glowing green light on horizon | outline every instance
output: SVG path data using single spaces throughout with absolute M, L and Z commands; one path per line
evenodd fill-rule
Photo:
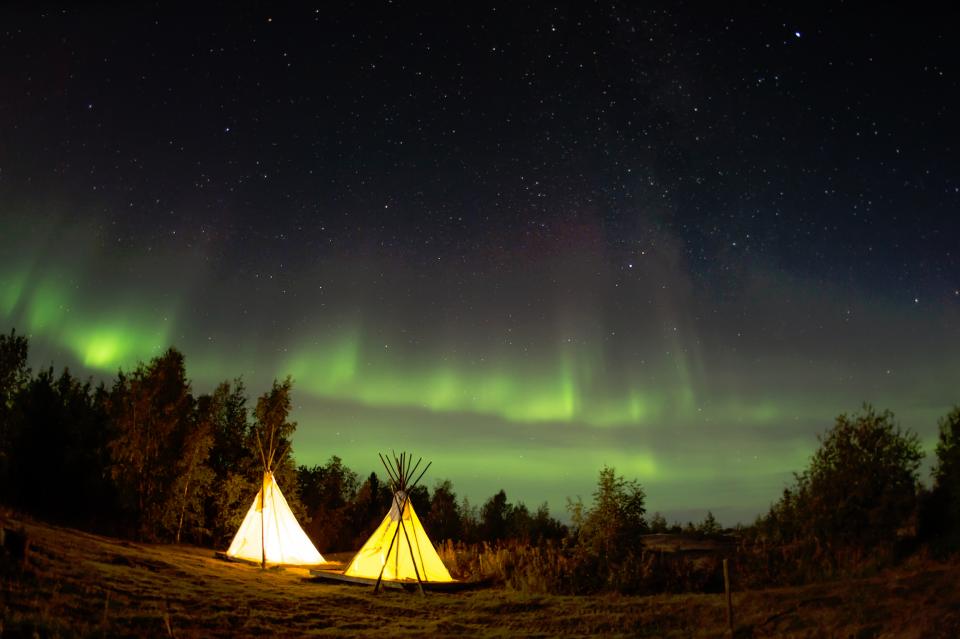
M 64 345 L 76 354 L 86 367 L 104 370 L 114 370 L 120 367 L 131 367 L 161 353 L 168 345 L 168 330 L 162 326 L 150 327 L 148 323 L 141 319 L 129 321 L 104 321 L 88 320 L 66 331 Z
M 170 326 L 163 320 L 139 310 L 136 304 L 106 306 L 90 309 L 81 305 L 82 300 L 61 283 L 68 279 L 57 273 L 53 273 L 27 287 L 27 277 L 8 277 L 0 287 L 0 302 L 5 314 L 12 314 L 18 306 L 28 333 L 71 351 L 83 365 L 97 370 L 114 370 L 121 366 L 132 366 L 157 354 L 169 345 Z

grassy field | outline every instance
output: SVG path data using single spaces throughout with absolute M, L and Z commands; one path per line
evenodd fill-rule
M 25 529 L 31 545 L 25 562 L 0 550 L 0 637 L 113 636 L 210 637 L 339 635 L 354 636 L 419 636 L 550 637 L 555 636 L 726 637 L 725 601 L 722 595 L 599 596 L 571 597 L 532 595 L 494 587 L 455 594 L 431 593 L 424 597 L 401 591 L 386 591 L 374 596 L 371 588 L 312 581 L 304 569 L 261 570 L 254 566 L 217 560 L 211 551 L 194 547 L 132 543 L 0 515 L 0 526 Z M 789 588 L 734 592 L 737 637 L 960 637 L 960 565 L 917 561 L 899 569 L 869 578 Z

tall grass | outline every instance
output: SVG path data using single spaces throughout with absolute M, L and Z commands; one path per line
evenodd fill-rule
M 437 550 L 454 578 L 470 581 L 489 581 L 519 592 L 549 594 L 588 594 L 600 592 L 616 592 L 626 594 L 681 593 L 714 593 L 723 591 L 722 560 L 728 558 L 735 589 L 761 588 L 810 583 L 839 577 L 866 576 L 897 563 L 902 556 L 891 546 L 869 548 L 832 547 L 816 540 L 791 544 L 772 544 L 753 537 L 743 537 L 725 549 L 671 552 L 640 547 L 625 549 L 615 557 L 602 557 L 592 554 L 569 539 L 537 545 L 511 541 L 495 544 L 470 544 L 445 542 Z
M 514 542 L 495 544 L 467 544 L 447 542 L 437 549 L 454 578 L 470 581 L 488 580 L 519 592 L 561 594 L 587 594 L 605 591 L 644 594 L 663 592 L 716 592 L 722 589 L 722 558 L 711 554 L 689 553 L 668 553 L 643 549 L 627 550 L 615 561 L 592 555 L 574 544 L 566 542 L 548 542 L 538 546 Z

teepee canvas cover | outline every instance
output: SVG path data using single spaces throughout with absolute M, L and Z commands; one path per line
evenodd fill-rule
M 268 471 L 264 475 L 262 487 L 246 515 L 227 552 L 227 556 L 267 564 L 293 564 L 308 565 L 319 564 L 325 561 L 296 520 L 276 482 L 272 472 Z
M 412 505 L 403 491 L 394 493 L 392 507 L 380 525 L 353 559 L 344 574 L 349 576 L 377 578 L 383 569 L 382 578 L 388 580 L 417 580 L 419 570 L 419 580 L 427 582 L 448 582 L 453 581 L 422 526 Z M 399 530 L 401 519 L 401 507 L 403 528 Z
M 409 469 L 409 460 L 404 453 L 399 458 L 395 457 L 392 466 L 381 457 L 390 479 L 394 494 L 391 508 L 379 526 L 351 561 L 343 575 L 349 577 L 376 579 L 378 588 L 381 580 L 394 581 L 415 581 L 423 587 L 421 583 L 454 582 L 428 537 L 408 497 L 408 492 L 413 488 L 429 467 L 429 462 L 415 482 L 409 482 L 420 462 Z

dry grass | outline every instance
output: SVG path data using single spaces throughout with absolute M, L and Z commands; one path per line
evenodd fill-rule
M 356 636 L 442 636 L 527 637 L 583 636 L 720 637 L 725 635 L 725 600 L 719 595 L 594 596 L 572 597 L 524 594 L 503 588 L 451 594 L 431 593 L 426 598 L 400 591 L 387 591 L 375 596 L 370 588 L 310 581 L 303 570 L 281 569 L 263 571 L 253 566 L 216 560 L 210 551 L 191 547 L 131 543 L 36 523 L 22 522 L 0 515 L 0 525 L 25 528 L 32 546 L 25 565 L 0 555 L 0 636 L 140 636 L 203 637 L 343 635 Z M 870 578 L 807 586 L 734 593 L 738 637 L 960 637 L 960 565 L 917 561 L 912 565 Z

